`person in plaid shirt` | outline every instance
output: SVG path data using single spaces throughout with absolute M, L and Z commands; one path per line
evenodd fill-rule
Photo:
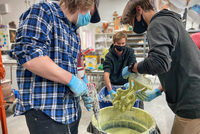
M 8 52 L 10 57 L 17 60 L 17 80 L 19 91 L 18 99 L 16 107 L 15 115 L 21 115 L 25 114 L 27 125 L 31 134 L 66 134 L 70 133 L 74 134 L 78 133 L 78 126 L 81 115 L 81 109 L 79 103 L 80 97 L 81 95 L 85 106 L 90 111 L 92 99 L 86 95 L 88 92 L 87 85 L 81 80 L 77 78 L 77 64 L 79 52 L 81 47 L 77 29 L 82 26 L 92 23 L 96 23 L 100 21 L 100 17 L 97 9 L 99 4 L 99 0 L 60 0 L 60 4 L 43 2 L 35 4 L 22 14 L 20 18 L 19 29 L 18 27 L 15 47 Z

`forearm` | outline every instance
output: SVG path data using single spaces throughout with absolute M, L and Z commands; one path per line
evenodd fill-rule
M 45 57 L 38 57 L 33 59 L 29 61 L 24 64 L 23 63 L 23 68 L 24 67 L 30 71 L 36 74 L 37 75 L 47 79 L 53 81 L 67 85 L 70 81 L 72 77 L 72 74 L 69 72 L 63 69 L 54 63 L 48 56 L 43 56 Z
M 104 79 L 106 86 L 108 90 L 108 91 L 112 90 L 112 88 L 109 76 L 110 76 L 110 73 L 106 72 L 104 72 Z
M 84 65 L 84 61 L 82 59 L 81 61 L 81 67 L 85 68 Z M 84 76 L 85 74 L 85 69 L 84 71 Z
M 85 61 L 81 60 L 81 67 L 85 68 L 84 67 L 84 62 Z

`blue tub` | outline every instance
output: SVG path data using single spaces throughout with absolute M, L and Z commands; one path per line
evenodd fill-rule
M 105 107 L 112 106 L 112 103 L 110 101 L 106 101 L 105 98 L 108 94 L 109 95 L 108 91 L 106 86 L 105 86 L 100 90 L 98 96 L 99 94 L 99 101 L 100 109 Z M 126 89 L 122 86 L 112 86 L 112 90 L 116 91 L 119 87 L 120 88 L 124 90 Z M 134 103 L 134 107 L 140 108 L 139 107 L 139 100 L 136 100 L 135 105 Z

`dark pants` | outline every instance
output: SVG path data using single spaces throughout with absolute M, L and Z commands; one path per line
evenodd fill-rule
M 26 112 L 25 113 L 26 121 L 28 128 L 30 132 L 30 134 L 69 134 L 68 125 L 62 124 L 57 122 L 52 119 L 47 115 L 40 110 L 32 109 Z M 69 129 L 70 127 L 71 134 L 78 134 L 78 127 L 81 116 L 81 109 L 79 105 L 79 114 L 78 112 L 79 117 L 78 120 L 75 121 L 70 124 L 69 125 Z
M 143 109 L 144 111 L 144 105 L 143 101 L 139 101 L 139 108 Z

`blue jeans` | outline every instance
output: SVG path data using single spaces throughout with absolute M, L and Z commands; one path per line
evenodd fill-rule
M 30 134 L 69 134 L 68 125 L 62 124 L 57 122 L 52 119 L 47 115 L 40 110 L 33 109 L 29 109 L 31 110 L 25 112 L 26 121 Z M 79 109 L 78 114 L 79 115 L 78 120 L 75 121 L 70 124 L 69 125 L 69 129 L 70 127 L 71 134 L 78 134 L 78 127 L 81 116 L 81 108 L 79 105 Z

